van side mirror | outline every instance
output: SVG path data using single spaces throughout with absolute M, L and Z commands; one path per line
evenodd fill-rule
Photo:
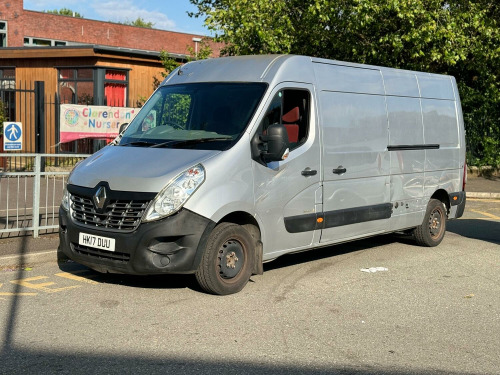
M 121 134 L 125 131 L 129 124 L 130 123 L 123 123 L 122 125 L 121 123 L 119 130 L 119 134 Z
M 266 162 L 285 160 L 288 152 L 289 144 L 288 134 L 286 128 L 281 124 L 273 124 L 268 127 L 265 135 L 261 135 L 260 140 L 265 144 L 264 149 L 261 155 Z

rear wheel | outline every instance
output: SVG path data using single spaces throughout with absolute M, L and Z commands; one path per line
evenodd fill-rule
M 446 221 L 447 219 L 445 206 L 440 200 L 434 199 L 430 199 L 422 225 L 414 229 L 414 236 L 417 243 L 422 246 L 433 247 L 439 245 L 443 239 L 446 229 Z
M 246 284 L 250 278 L 252 272 L 254 259 L 255 249 L 253 248 L 254 240 L 248 231 L 239 225 L 231 223 L 220 223 L 212 232 L 208 239 L 206 247 L 199 267 L 195 275 L 200 286 L 209 293 L 220 295 L 232 294 L 240 291 Z

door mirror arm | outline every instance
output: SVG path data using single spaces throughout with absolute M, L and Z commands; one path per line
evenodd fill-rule
M 120 126 L 119 130 L 119 134 L 121 134 L 125 131 L 129 124 L 130 123 L 122 123 Z

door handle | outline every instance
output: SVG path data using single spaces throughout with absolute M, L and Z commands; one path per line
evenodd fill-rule
M 332 170 L 334 171 L 331 171 L 335 174 L 342 175 L 340 174 L 346 173 L 346 168 L 340 165 L 338 168 Z
M 309 167 L 307 168 L 301 172 L 302 175 L 307 177 L 308 176 L 313 176 L 317 174 L 317 171 L 315 170 L 311 170 Z

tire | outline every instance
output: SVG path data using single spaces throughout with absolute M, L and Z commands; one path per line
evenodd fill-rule
M 254 245 L 255 241 L 247 230 L 239 225 L 231 223 L 222 223 L 214 228 L 207 241 L 206 247 L 199 267 L 195 274 L 197 280 L 201 288 L 209 293 L 219 295 L 226 295 L 236 293 L 243 289 L 249 280 L 253 269 L 254 257 L 255 252 Z
M 60 249 L 60 245 L 57 249 L 57 260 L 58 264 L 61 263 L 65 263 L 69 261 L 71 259 Z
M 420 246 L 433 247 L 439 245 L 443 239 L 446 231 L 446 222 L 447 218 L 445 206 L 440 200 L 434 199 L 430 199 L 422 225 L 415 228 L 413 233 L 416 241 Z

